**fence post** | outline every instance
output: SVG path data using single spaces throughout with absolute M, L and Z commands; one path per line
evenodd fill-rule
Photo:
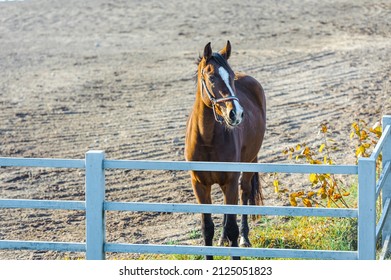
M 358 163 L 358 177 L 359 182 L 358 191 L 358 259 L 372 260 L 376 258 L 376 162 L 369 158 L 359 158 Z
M 384 169 L 386 162 L 391 161 L 391 135 L 389 135 L 385 140 L 382 151 L 382 163 L 383 169 Z M 387 198 L 391 198 L 391 176 L 389 173 L 383 186 L 382 193 L 382 205 L 384 206 Z M 384 242 L 385 238 L 390 235 L 391 235 L 391 213 L 389 213 L 386 218 L 382 231 L 382 241 Z M 383 128 L 383 132 L 384 131 L 387 125 L 391 125 L 391 115 L 385 115 L 387 116 L 383 116 L 382 124 Z
M 105 188 L 105 176 L 103 166 L 105 155 L 103 151 L 90 151 L 86 153 L 85 160 L 86 176 L 85 180 L 86 206 L 86 260 L 104 260 L 105 258 L 104 246 L 105 238 L 105 217 L 104 210 Z

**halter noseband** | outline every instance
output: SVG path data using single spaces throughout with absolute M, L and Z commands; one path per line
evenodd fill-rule
M 239 100 L 236 96 L 232 96 L 219 98 L 215 98 L 211 93 L 205 82 L 204 75 L 203 77 L 203 72 L 202 70 L 201 81 L 202 86 L 201 90 L 201 94 L 203 95 L 204 89 L 212 105 L 212 109 L 214 114 L 215 120 L 221 124 L 223 121 L 220 116 L 216 113 L 215 107 L 220 103 L 223 103 L 228 101 L 232 101 L 234 100 L 239 101 Z M 218 53 L 213 53 L 211 57 L 215 58 L 219 65 L 230 70 L 227 63 L 223 57 Z

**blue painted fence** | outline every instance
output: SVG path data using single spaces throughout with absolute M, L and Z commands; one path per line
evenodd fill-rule
M 86 153 L 85 159 L 76 160 L 72 159 L 38 159 L 16 158 L 0 158 L 0 166 L 67 168 L 85 169 L 86 201 L 61 201 L 10 199 L 0 199 L 0 208 L 64 209 L 71 210 L 86 210 L 86 243 L 56 242 L 43 242 L 12 240 L 0 240 L 0 249 L 21 250 L 45 250 L 86 252 L 86 259 L 92 260 L 99 259 L 105 259 L 105 252 L 175 254 L 241 256 L 281 258 L 336 259 L 376 259 L 376 241 L 382 237 L 383 248 L 378 258 L 384 259 L 388 251 L 391 233 L 391 218 L 390 214 L 391 186 L 390 165 L 391 161 L 391 116 L 383 116 L 383 133 L 370 158 L 360 158 L 357 165 L 303 165 L 256 163 L 227 163 L 193 162 L 113 160 L 105 159 L 104 151 L 90 151 Z M 300 173 L 358 174 L 358 209 L 351 209 L 257 206 L 209 205 L 156 203 L 114 202 L 105 201 L 105 169 L 180 170 L 217 171 Z M 354 218 L 358 218 L 358 251 L 304 250 L 261 248 L 236 248 L 174 245 L 130 244 L 113 243 L 105 242 L 105 215 L 106 211 L 139 211 L 162 212 L 244 214 L 290 216 L 320 216 Z M 382 174 L 376 180 L 376 160 L 382 152 L 383 169 Z M 376 213 L 376 202 L 381 193 L 382 207 L 381 213 Z M 380 219 L 376 223 L 376 214 L 380 215 Z

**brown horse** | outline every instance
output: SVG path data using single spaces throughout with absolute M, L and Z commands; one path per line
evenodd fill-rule
M 234 73 L 227 61 L 231 53 L 231 45 L 229 40 L 224 48 L 217 53 L 213 53 L 210 42 L 205 46 L 203 56 L 199 59 L 197 75 L 197 89 L 194 106 L 187 123 L 187 128 L 185 144 L 185 156 L 187 161 L 238 162 L 257 162 L 257 156 L 262 144 L 266 125 L 266 103 L 265 96 L 262 86 L 253 78 L 242 73 Z M 224 195 L 224 204 L 238 204 L 240 183 L 240 195 L 241 205 L 263 205 L 258 173 L 246 172 L 242 174 L 238 172 L 201 172 L 191 171 L 192 188 L 199 204 L 212 204 L 211 190 L 212 184 L 218 184 L 221 188 Z M 226 214 L 223 221 L 224 227 L 220 242 L 221 246 L 227 240 L 232 247 L 238 247 L 239 230 L 236 219 L 236 215 Z M 212 246 L 214 234 L 214 224 L 210 214 L 202 214 L 202 230 L 205 246 Z M 247 215 L 243 215 L 240 230 L 241 237 L 240 246 L 251 246 L 248 237 L 249 228 L 247 219 Z M 206 256 L 207 259 L 213 259 L 213 256 Z

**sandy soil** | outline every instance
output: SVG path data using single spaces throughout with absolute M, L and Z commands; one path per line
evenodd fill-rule
M 277 162 L 286 160 L 281 152 L 284 147 L 301 142 L 316 144 L 319 140 L 317 134 L 320 123 L 328 121 L 341 148 L 334 156 L 336 163 L 354 164 L 352 145 L 349 140 L 350 126 L 354 120 L 363 119 L 372 123 L 391 112 L 390 86 L 391 82 L 391 1 L 354 0 L 336 1 L 255 1 L 171 1 L 92 1 L 28 0 L 23 2 L 0 2 L 0 157 L 83 158 L 86 151 L 93 149 L 105 150 L 107 159 L 126 159 L 183 160 L 185 125 L 195 94 L 195 61 L 209 40 L 215 49 L 223 47 L 227 39 L 232 42 L 233 52 L 230 62 L 233 69 L 246 72 L 261 81 L 267 96 L 267 130 L 264 144 L 259 156 L 260 162 Z M 107 241 L 165 244 L 202 244 L 196 234 L 200 224 L 198 215 L 153 213 L 127 213 L 109 212 L 108 216 Z M 107 200 L 195 203 L 187 172 L 127 171 L 107 171 Z M 85 241 L 84 212 L 74 211 L 14 210 L 0 209 L 0 239 L 14 239 L 81 242 Z M 0 168 L 0 198 L 84 200 L 84 171 L 66 170 Z M 83 254 L 72 253 L 0 250 L 0 259 L 58 259 L 83 257 Z M 274 194 L 270 178 L 264 174 L 263 181 L 267 205 L 286 204 Z M 221 203 L 221 195 L 217 186 L 214 191 L 215 203 Z M 291 189 L 303 187 L 292 184 Z M 111 255 L 115 259 L 125 256 Z

